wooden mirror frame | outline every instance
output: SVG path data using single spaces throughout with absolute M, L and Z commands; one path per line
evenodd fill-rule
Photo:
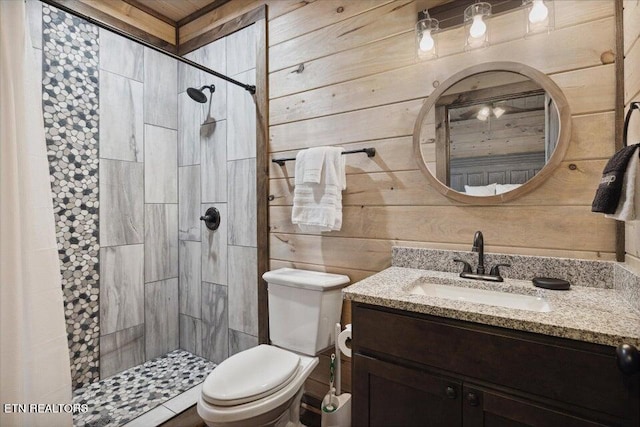
M 545 74 L 533 68 L 523 64 L 514 62 L 491 62 L 473 66 L 456 73 L 436 88 L 429 96 L 423 105 L 416 120 L 413 133 L 413 147 L 418 165 L 429 181 L 432 186 L 445 196 L 457 201 L 468 204 L 483 205 L 497 204 L 513 200 L 530 192 L 542 184 L 555 170 L 559 166 L 565 155 L 571 138 L 571 116 L 568 102 L 561 89 Z M 553 153 L 542 169 L 536 175 L 521 186 L 513 190 L 501 194 L 490 196 L 473 196 L 459 192 L 449 187 L 436 178 L 428 168 L 421 149 L 420 136 L 423 121 L 428 113 L 435 105 L 440 96 L 455 84 L 470 76 L 489 71 L 506 71 L 524 75 L 536 83 L 548 93 L 554 102 L 559 116 L 559 130 L 557 144 Z

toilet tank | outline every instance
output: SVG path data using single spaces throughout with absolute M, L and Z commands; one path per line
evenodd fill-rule
M 347 285 L 350 280 L 348 276 L 288 268 L 283 268 L 267 272 L 262 276 L 268 284 L 269 324 L 269 336 L 273 345 L 312 356 L 332 345 L 335 338 L 335 324 L 340 321 L 342 305 L 341 289 Z

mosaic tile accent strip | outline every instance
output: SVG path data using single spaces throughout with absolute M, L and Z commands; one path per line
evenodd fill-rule
M 99 48 L 97 27 L 50 6 L 43 5 L 43 108 L 53 196 L 58 246 L 61 263 L 62 283 L 65 301 L 65 313 L 70 352 L 72 381 L 74 388 L 81 387 L 99 379 L 99 273 L 98 210 L 99 206 L 98 189 L 98 102 L 99 98 L 98 73 L 98 60 Z
M 566 279 L 573 285 L 609 289 L 613 287 L 613 270 L 615 263 L 610 261 L 584 260 L 579 259 L 550 257 L 485 253 L 485 265 L 487 269 L 498 263 L 509 263 L 511 267 L 500 268 L 501 275 L 506 278 L 522 280 L 530 280 L 535 277 L 553 277 Z M 462 267 L 453 259 L 461 259 L 469 262 L 475 270 L 478 254 L 468 251 L 457 251 L 402 247 L 392 247 L 392 266 L 449 272 L 462 272 Z
M 215 368 L 215 364 L 183 350 L 176 350 L 164 356 L 157 358 L 108 378 L 74 391 L 73 404 L 87 404 L 89 409 L 86 413 L 74 413 L 74 427 L 89 426 L 93 427 L 120 426 L 202 382 L 211 371 Z

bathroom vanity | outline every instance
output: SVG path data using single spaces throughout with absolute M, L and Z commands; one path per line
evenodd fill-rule
M 640 342 L 640 314 L 630 309 L 623 297 L 613 289 L 577 286 L 568 291 L 540 291 L 528 281 L 509 279 L 498 285 L 458 278 L 458 274 L 400 267 L 391 267 L 346 289 L 343 295 L 352 302 L 353 340 L 353 425 L 506 426 L 551 426 L 640 425 L 640 374 L 626 375 L 620 370 L 616 358 L 616 346 L 624 342 L 637 347 Z M 540 300 L 546 304 L 517 309 L 507 306 L 480 304 L 452 296 L 444 297 L 419 290 L 433 283 L 464 289 L 500 289 L 491 286 L 503 286 L 504 294 L 521 295 Z

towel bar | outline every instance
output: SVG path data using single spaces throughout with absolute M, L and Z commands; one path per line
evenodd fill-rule
M 364 148 L 364 149 L 345 151 L 340 154 L 344 155 L 347 154 L 362 153 L 366 153 L 368 157 L 374 157 L 376 153 L 376 149 L 374 148 Z M 280 166 L 284 166 L 285 162 L 290 161 L 294 161 L 296 157 L 290 158 L 272 159 L 272 163 L 276 163 Z
M 628 144 L 627 137 L 629 124 L 631 116 L 634 110 L 640 110 L 640 102 L 632 102 L 631 101 L 630 106 L 625 118 L 623 132 L 623 144 L 625 147 L 629 145 Z

